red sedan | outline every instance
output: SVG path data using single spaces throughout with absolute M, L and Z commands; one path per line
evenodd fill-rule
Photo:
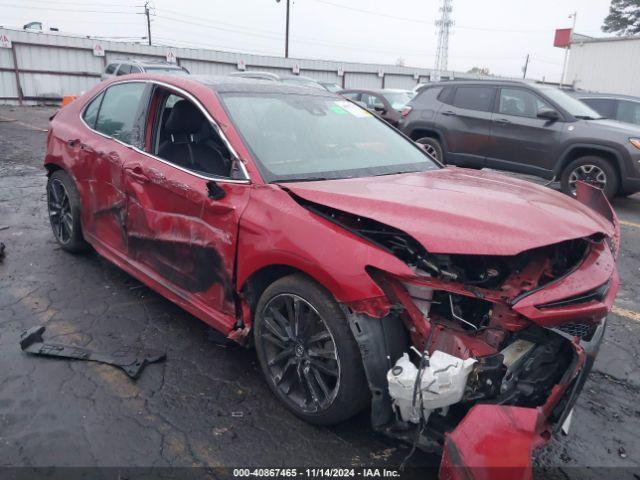
M 369 405 L 374 428 L 444 452 L 440 471 L 447 478 L 488 475 L 487 468 L 508 466 L 495 474 L 527 477 L 532 449 L 549 440 L 553 431 L 568 427 L 573 406 L 593 363 L 619 285 L 615 263 L 619 234 L 616 218 L 602 193 L 581 183 L 578 201 L 548 189 L 495 174 L 442 166 L 411 141 L 356 104 L 322 90 L 234 78 L 175 78 L 139 74 L 102 83 L 58 112 L 51 120 L 45 160 L 49 214 L 54 235 L 64 249 L 75 253 L 89 246 L 144 283 L 242 345 L 254 346 L 268 385 L 289 409 L 310 423 L 331 424 L 345 420 Z

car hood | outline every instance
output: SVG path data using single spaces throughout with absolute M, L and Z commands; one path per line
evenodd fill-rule
M 622 135 L 623 136 L 636 137 L 640 136 L 640 126 L 609 119 L 599 119 L 597 120 L 582 120 L 581 123 L 591 130 L 597 131 L 598 130 L 604 130 Z
M 496 255 L 515 255 L 523 251 L 568 240 L 589 236 L 598 233 L 613 236 L 613 226 L 604 217 L 566 195 L 532 183 L 489 172 L 479 172 L 452 167 L 434 171 L 327 181 L 286 183 L 280 185 L 296 195 L 309 201 L 378 221 L 408 233 L 433 253 Z

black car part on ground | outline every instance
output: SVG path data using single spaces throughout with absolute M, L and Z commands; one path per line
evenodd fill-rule
M 109 364 L 121 368 L 131 379 L 137 379 L 146 365 L 165 359 L 165 353 L 157 350 L 144 350 L 121 346 L 110 353 L 100 353 L 76 346 L 45 342 L 41 337 L 45 330 L 45 326 L 36 326 L 26 331 L 21 335 L 20 346 L 23 351 L 36 355 L 91 361 Z

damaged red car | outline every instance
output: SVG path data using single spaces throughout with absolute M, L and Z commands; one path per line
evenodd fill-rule
M 276 396 L 299 417 L 316 424 L 335 424 L 369 406 L 374 429 L 443 452 L 440 473 L 445 478 L 529 477 L 532 452 L 570 422 L 572 409 L 593 363 L 619 283 L 615 264 L 619 235 L 617 219 L 601 192 L 585 184 L 579 185 L 578 201 L 555 191 L 497 174 L 442 166 L 417 145 L 356 104 L 322 90 L 235 78 L 174 78 L 138 74 L 104 82 L 59 111 L 51 120 L 45 163 L 48 174 L 47 198 L 53 234 L 64 249 L 77 253 L 89 244 L 99 253 L 142 282 L 239 343 L 255 347 L 266 381 Z

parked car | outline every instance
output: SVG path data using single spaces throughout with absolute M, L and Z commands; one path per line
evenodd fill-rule
M 313 78 L 297 75 L 285 75 L 259 71 L 242 71 L 230 73 L 230 76 L 261 80 L 265 80 L 284 83 L 288 84 L 304 86 L 316 88 L 324 89 L 326 88 Z
M 436 158 L 449 164 L 477 168 L 488 167 L 541 176 L 548 179 L 559 179 L 565 193 L 575 195 L 577 181 L 582 180 L 601 188 L 609 198 L 617 194 L 626 195 L 640 191 L 640 128 L 605 119 L 590 107 L 557 88 L 524 82 L 483 80 L 446 82 L 431 85 L 423 90 L 409 103 L 399 128 L 411 138 L 425 145 Z
M 332 93 L 337 93 L 342 92 L 343 88 L 337 84 L 333 82 L 318 81 L 319 84 L 328 91 Z
M 112 61 L 106 66 L 101 78 L 103 80 L 115 77 L 129 74 L 146 73 L 151 73 L 169 75 L 186 75 L 190 72 L 185 68 L 172 63 L 161 61 L 146 61 L 131 59 L 125 59 Z
M 442 166 L 416 144 L 378 118 L 344 98 L 320 89 L 236 78 L 167 77 L 146 74 L 103 82 L 52 116 L 46 150 L 48 214 L 55 238 L 64 250 L 75 253 L 89 245 L 132 276 L 240 344 L 254 346 L 269 389 L 296 415 L 315 424 L 335 424 L 370 405 L 375 429 L 408 439 L 429 432 L 418 444 L 443 447 L 442 474 L 449 478 L 471 457 L 474 468 L 466 470 L 470 478 L 488 478 L 487 469 L 503 464 L 507 448 L 509 466 L 529 466 L 531 451 L 551 439 L 551 430 L 566 426 L 577 397 L 592 366 L 619 285 L 615 264 L 619 235 L 616 217 L 602 193 L 585 183 L 578 183 L 578 201 L 553 190 L 498 174 Z
M 636 125 L 640 125 L 640 98 L 631 96 L 588 92 L 579 90 L 573 90 L 566 93 L 585 103 L 602 116 L 606 118 Z
M 392 125 L 397 126 L 401 116 L 401 111 L 408 103 L 412 97 L 411 91 L 406 90 L 394 89 L 367 90 L 359 89 L 345 89 L 340 92 L 341 95 L 362 105 L 373 112 L 377 113 L 380 117 Z

